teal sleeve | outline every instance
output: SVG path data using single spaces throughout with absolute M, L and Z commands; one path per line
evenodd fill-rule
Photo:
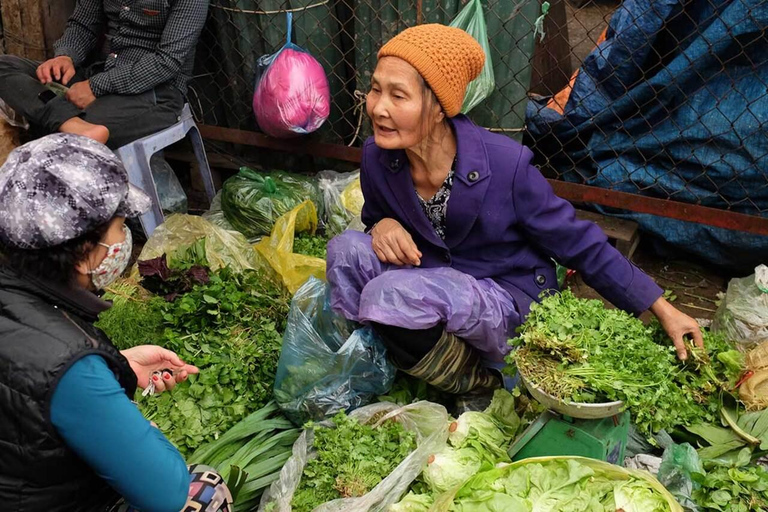
M 190 477 L 183 457 L 158 429 L 152 426 L 129 399 L 102 357 L 97 355 L 88 355 L 79 360 L 65 372 L 54 391 L 51 402 L 51 422 L 68 446 L 134 507 L 146 512 L 180 512 L 186 503 Z

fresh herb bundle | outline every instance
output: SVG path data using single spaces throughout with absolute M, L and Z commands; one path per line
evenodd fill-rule
M 143 344 L 155 344 L 160 342 L 164 335 L 164 323 L 163 314 L 167 302 L 160 297 L 154 296 L 140 286 L 137 282 L 127 279 L 114 282 L 108 289 L 104 299 L 112 302 L 112 308 L 100 314 L 95 326 L 103 331 L 111 341 L 118 349 L 122 350 Z
M 192 290 L 168 303 L 163 315 L 166 327 L 162 345 L 175 352 L 184 360 L 199 367 L 201 372 L 178 386 L 170 393 L 143 398 L 139 403 L 146 417 L 154 421 L 176 446 L 185 453 L 220 435 L 250 412 L 264 406 L 271 398 L 288 304 L 287 299 L 280 290 L 255 271 L 236 273 L 227 267 L 211 274 L 208 284 L 195 286 Z
M 310 512 L 320 504 L 336 499 L 362 496 L 372 489 L 395 469 L 416 447 L 415 434 L 405 430 L 400 423 L 388 421 L 376 428 L 363 424 L 341 412 L 333 417 L 334 426 L 330 427 L 308 424 L 306 428 L 314 428 L 313 448 L 317 455 L 307 462 L 298 488 L 292 502 L 293 512 Z
M 327 257 L 327 248 L 328 238 L 320 235 L 311 235 L 307 233 L 297 234 L 294 240 L 294 253 L 320 258 L 325 260 Z
M 174 351 L 184 360 L 199 367 L 201 372 L 176 386 L 172 393 L 136 398 L 145 417 L 155 422 L 184 455 L 207 442 L 217 438 L 249 413 L 265 405 L 271 398 L 289 301 L 280 288 L 253 269 L 238 273 L 226 267 L 213 273 L 203 266 L 203 246 L 196 245 L 176 252 L 169 266 L 165 257 L 142 263 L 141 269 L 146 281 L 168 300 L 147 293 L 134 284 L 134 291 L 126 284 L 112 288 L 113 307 L 101 315 L 97 325 L 121 348 L 147 343 L 157 344 Z
M 719 420 L 720 393 L 731 387 L 739 371 L 728 364 L 730 347 L 722 337 L 704 332 L 706 350 L 692 349 L 688 363 L 677 361 L 674 348 L 658 324 L 646 326 L 638 319 L 621 310 L 605 308 L 601 301 L 578 299 L 569 290 L 544 298 L 540 304 L 534 304 L 516 342 L 521 347 L 510 355 L 510 359 L 527 379 L 551 395 L 566 401 L 595 403 L 618 400 L 624 401 L 640 431 L 647 435 L 677 426 Z

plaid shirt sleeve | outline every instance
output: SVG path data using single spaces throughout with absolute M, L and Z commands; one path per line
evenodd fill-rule
M 186 58 L 196 45 L 207 16 L 208 2 L 197 0 L 177 0 L 173 5 L 159 43 L 154 53 L 149 53 L 131 65 L 125 66 L 116 66 L 104 72 L 97 74 L 90 78 L 90 85 L 94 95 L 98 97 L 108 94 L 121 94 L 130 95 L 142 93 L 168 81 L 177 76 Z
M 80 66 L 86 59 L 97 43 L 105 18 L 102 0 L 78 0 L 74 11 L 68 22 L 63 36 L 54 44 L 55 56 L 69 56 L 76 67 Z

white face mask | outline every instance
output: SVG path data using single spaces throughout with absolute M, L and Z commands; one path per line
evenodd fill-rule
M 89 272 L 93 285 L 98 289 L 102 290 L 115 281 L 124 271 L 128 265 L 131 256 L 132 248 L 132 235 L 128 227 L 124 225 L 123 230 L 125 234 L 125 241 L 111 245 L 100 243 L 98 244 L 107 248 L 107 255 L 97 268 Z

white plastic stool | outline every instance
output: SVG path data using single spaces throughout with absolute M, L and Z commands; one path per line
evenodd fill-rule
M 120 148 L 116 152 L 123 163 L 128 173 L 130 183 L 140 188 L 148 194 L 152 201 L 152 209 L 140 217 L 140 222 L 148 238 L 157 226 L 163 222 L 164 217 L 155 185 L 150 165 L 150 159 L 157 152 L 183 139 L 189 134 L 201 176 L 209 201 L 214 198 L 215 192 L 213 181 L 202 138 L 194 120 L 189 104 L 185 104 L 177 123 L 159 132 L 137 140 Z

